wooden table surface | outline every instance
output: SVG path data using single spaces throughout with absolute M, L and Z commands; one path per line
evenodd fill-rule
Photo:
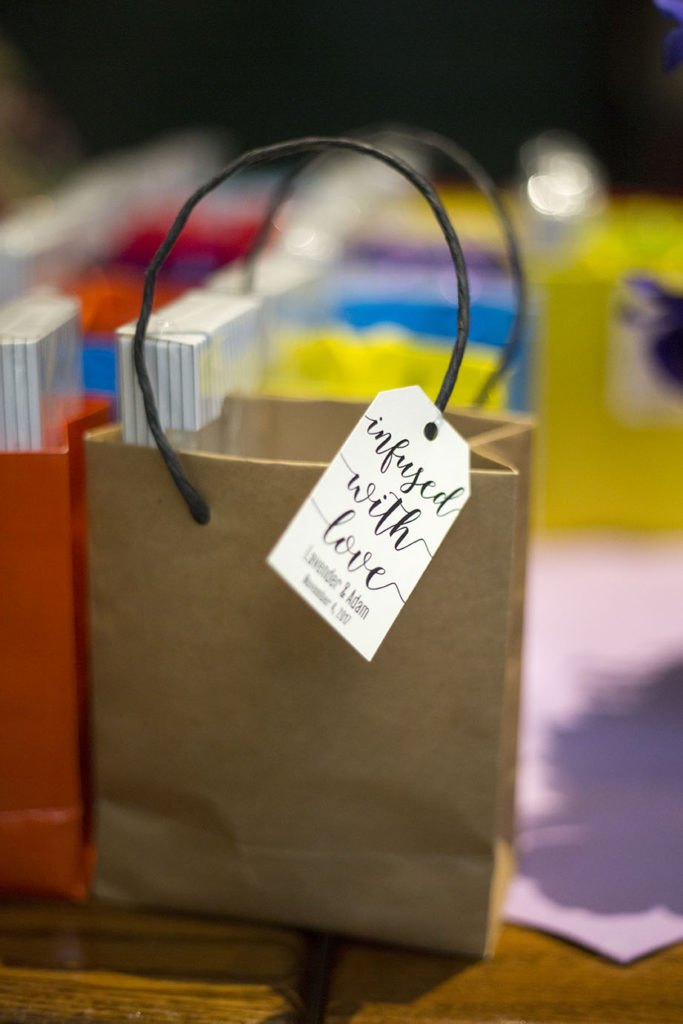
M 310 1021 L 316 983 L 327 982 L 325 1024 L 432 1024 L 441 1021 L 464 1024 L 561 1024 L 578 1021 L 611 1024 L 683 1024 L 683 944 L 622 968 L 556 939 L 513 926 L 504 927 L 495 957 L 484 962 L 398 950 L 354 942 L 338 942 L 326 979 L 314 978 L 315 941 L 291 930 L 212 919 L 127 911 L 92 903 L 85 906 L 3 904 L 0 908 L 0 1024 L 109 1024 L 138 1021 L 142 1024 L 268 1024 Z
M 42 905 L 0 905 L 0 1024 L 46 1024 L 56 1022 L 107 1024 L 122 1022 L 194 1024 L 254 1024 L 264 1020 L 295 1021 L 300 1015 L 308 955 L 307 939 L 290 930 L 200 918 L 121 910 L 92 903 L 86 906 Z

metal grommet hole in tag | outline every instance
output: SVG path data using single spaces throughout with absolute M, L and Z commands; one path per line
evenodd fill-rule
M 424 430 L 424 436 L 430 441 L 434 440 L 438 433 L 438 425 L 434 422 L 430 422 L 425 425 Z

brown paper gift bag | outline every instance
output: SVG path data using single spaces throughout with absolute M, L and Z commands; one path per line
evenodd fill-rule
M 345 402 L 231 398 L 217 420 L 180 457 L 183 468 L 212 510 L 207 526 L 194 524 L 173 489 L 157 450 L 123 444 L 116 428 L 95 432 L 87 443 L 91 530 L 92 640 L 99 863 L 95 890 L 101 897 L 175 909 L 225 913 L 395 943 L 480 955 L 490 948 L 511 856 L 515 744 L 525 550 L 530 424 L 518 417 L 463 411 L 448 416 L 472 447 L 471 497 L 370 664 L 346 643 L 266 565 L 266 556 L 365 409 Z M 234 449 L 234 424 L 239 423 L 240 453 Z
M 211 505 L 211 523 L 199 528 L 176 499 L 157 450 L 124 445 L 113 427 L 92 435 L 87 444 L 91 523 L 92 621 L 99 858 L 96 892 L 106 898 L 196 911 L 221 912 L 429 948 L 480 954 L 487 948 L 510 861 L 516 712 L 521 628 L 530 426 L 521 419 L 461 412 L 448 416 L 472 447 L 472 496 L 372 662 L 367 664 L 266 565 L 266 556 L 363 410 L 361 405 L 266 400 L 245 402 L 243 426 L 252 448 L 242 457 L 187 452 L 182 462 Z

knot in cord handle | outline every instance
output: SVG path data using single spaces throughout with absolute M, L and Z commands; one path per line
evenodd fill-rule
M 142 394 L 147 421 L 156 444 L 175 483 L 196 522 L 204 525 L 210 521 L 210 510 L 206 502 L 189 481 L 161 426 L 155 399 L 144 358 L 144 341 L 152 309 L 157 276 L 194 209 L 201 199 L 239 171 L 276 160 L 332 149 L 349 150 L 370 156 L 393 168 L 411 183 L 429 204 L 447 243 L 457 278 L 458 302 L 457 333 L 446 372 L 435 404 L 443 413 L 453 390 L 466 347 L 470 321 L 470 305 L 466 266 L 460 243 L 437 193 L 427 179 L 402 159 L 367 142 L 356 139 L 313 136 L 251 150 L 234 160 L 193 193 L 181 207 L 166 237 L 152 259 L 145 275 L 142 303 L 135 331 L 133 347 L 134 366 Z

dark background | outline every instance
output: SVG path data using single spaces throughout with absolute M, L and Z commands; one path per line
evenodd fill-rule
M 170 129 L 193 125 L 227 127 L 242 147 L 309 133 L 334 133 L 387 119 L 408 121 L 448 133 L 472 151 L 499 180 L 514 174 L 519 144 L 546 128 L 563 128 L 578 134 L 602 159 L 614 184 L 678 190 L 683 178 L 683 70 L 665 77 L 660 64 L 660 40 L 672 24 L 647 0 L 299 0 L 272 2 L 261 0 L 31 0 L 5 1 L 0 30 L 21 54 L 37 84 L 53 98 L 75 126 L 87 155 L 135 143 Z

